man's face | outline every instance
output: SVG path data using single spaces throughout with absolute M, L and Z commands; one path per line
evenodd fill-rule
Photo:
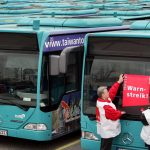
M 109 97 L 109 93 L 107 89 L 104 89 L 104 91 L 102 95 L 103 99 L 108 99 Z

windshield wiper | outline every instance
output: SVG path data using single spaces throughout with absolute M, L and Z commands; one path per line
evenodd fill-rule
M 6 99 L 1 99 L 0 97 L 0 103 L 7 104 L 12 104 L 16 106 L 25 111 L 29 110 L 27 109 L 29 108 L 23 107 L 24 106 L 17 104 L 19 103 L 16 103 L 13 101 Z

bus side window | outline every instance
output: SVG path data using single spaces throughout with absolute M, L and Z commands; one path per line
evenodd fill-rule
M 43 58 L 43 66 L 42 70 L 43 70 L 42 74 L 41 87 L 41 94 L 43 94 L 47 95 L 47 98 L 41 100 L 41 110 L 45 112 L 55 110 L 59 107 L 60 101 L 60 97 L 62 97 L 65 92 L 65 83 L 64 85 L 65 80 L 65 76 L 62 74 L 60 74 L 58 69 L 59 55 L 51 55 L 45 54 Z
M 63 51 L 60 56 L 56 55 L 48 58 L 53 59 L 53 61 L 48 65 L 52 67 L 50 69 L 52 73 L 50 73 L 49 78 L 49 94 L 51 106 L 50 107 L 51 110 L 56 110 L 59 106 L 62 100 L 63 96 L 68 94 L 71 92 L 79 91 L 80 90 L 81 80 L 82 62 L 82 56 L 83 52 L 81 51 L 81 47 L 75 47 L 71 48 L 71 47 Z M 53 67 L 56 66 L 56 68 Z
M 65 91 L 65 86 L 64 82 L 65 80 L 64 76 L 59 75 L 57 76 L 52 76 L 48 77 L 50 78 L 50 93 L 51 105 L 53 106 L 54 105 L 58 105 L 58 104 L 60 100 L 60 99 L 64 93 Z
M 61 74 L 59 68 L 59 55 L 52 55 L 48 57 L 50 58 L 49 61 L 49 76 L 48 74 L 49 82 L 49 94 L 50 106 L 50 110 L 55 110 L 59 107 L 60 103 L 60 100 L 65 92 L 65 85 L 66 87 L 65 80 L 65 74 Z
M 67 91 L 76 90 L 77 88 L 76 83 L 77 85 L 76 81 L 77 83 L 77 75 L 78 71 L 77 73 L 78 68 L 77 63 L 77 57 L 73 54 L 71 54 L 69 59 L 70 59 L 67 69 L 66 76 L 66 93 Z
M 50 87 L 50 91 L 51 105 L 52 106 L 51 109 L 54 110 L 58 108 L 63 97 L 67 93 L 75 90 L 79 90 L 78 87 L 79 87 L 78 83 L 79 85 L 78 72 L 79 74 L 78 70 L 77 59 L 76 61 L 77 57 L 76 54 L 73 54 L 68 58 L 72 61 L 69 61 L 67 68 L 67 72 L 65 74 L 61 73 L 60 73 L 57 75 L 51 75 L 49 76 L 50 84 L 49 82 Z

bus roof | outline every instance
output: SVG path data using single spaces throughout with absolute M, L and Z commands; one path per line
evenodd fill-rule
M 143 20 L 141 21 L 136 21 L 132 23 L 129 30 L 124 30 L 110 31 L 103 33 L 89 33 L 88 35 L 89 37 L 92 36 L 110 37 L 126 37 L 139 38 L 137 37 L 146 38 L 150 38 L 150 21 Z
M 46 32 L 54 35 L 57 34 L 62 34 L 79 33 L 83 33 L 99 31 L 117 30 L 120 30 L 129 29 L 129 25 L 117 26 L 110 26 L 104 27 L 106 26 L 101 27 L 91 28 L 84 28 L 80 29 L 82 28 L 68 27 L 58 27 L 50 26 L 52 27 L 46 26 L 42 27 L 44 26 L 39 27 L 39 29 L 35 29 L 31 26 L 17 26 L 14 24 L 15 25 L 10 24 L 6 24 L 4 25 L 0 25 L 0 32 L 10 32 L 23 33 L 21 32 L 30 33 L 42 32 Z
M 45 10 L 41 13 L 44 15 L 46 14 L 47 15 L 84 15 L 91 14 L 95 14 L 100 10 L 96 9 L 88 9 L 86 10 Z
M 122 25 L 122 21 L 120 19 L 116 18 L 70 18 L 72 19 L 68 18 L 64 19 L 58 18 L 60 19 L 54 18 L 43 18 L 37 19 L 39 18 L 35 19 L 29 18 L 27 19 L 23 19 L 18 22 L 18 25 L 22 25 L 27 26 L 27 25 L 31 26 L 33 25 L 33 21 L 35 20 L 39 20 L 40 24 L 40 26 L 53 26 L 57 27 L 55 26 L 62 27 L 82 27 L 80 28 L 89 27 L 99 27 L 114 26 L 118 26 Z
M 105 2 L 118 2 L 116 3 L 121 2 L 128 2 L 128 0 L 105 0 Z
M 137 16 L 150 15 L 150 10 L 146 9 L 148 10 L 124 10 L 126 11 L 120 10 L 104 10 L 99 12 L 100 15 L 104 15 L 119 16 Z
M 2 0 L 0 6 L 1 10 L 0 11 L 0 25 L 9 24 L 16 24 L 16 28 L 22 29 L 24 28 L 29 29 L 29 26 L 33 26 L 33 22 L 39 21 L 39 27 L 44 29 L 49 27 L 78 28 L 86 28 L 110 26 L 119 26 L 124 24 L 130 24 L 132 20 L 143 19 L 148 19 L 150 14 L 150 10 L 149 9 L 145 9 L 145 6 L 148 8 L 149 6 L 148 4 L 144 5 L 136 2 L 134 3 L 127 0 L 111 0 L 101 1 L 97 3 L 97 0 L 85 0 L 81 1 L 77 0 L 67 1 L 68 0 L 63 1 L 57 0 L 56 1 L 52 0 L 40 0 L 36 1 L 32 0 Z
M 150 30 L 150 21 L 146 20 L 142 20 L 144 21 L 137 21 L 133 23 L 132 23 L 130 28 L 132 29 L 130 30 Z

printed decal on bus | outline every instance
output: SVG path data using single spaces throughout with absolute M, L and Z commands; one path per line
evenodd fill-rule
M 53 112 L 53 119 L 52 123 L 53 121 L 52 127 L 53 125 L 53 135 L 60 134 L 67 132 L 70 132 L 79 129 L 80 113 L 80 98 L 81 94 L 79 90 L 78 92 L 76 92 L 64 95 L 62 99 L 61 104 L 57 110 Z
M 44 52 L 59 50 L 62 50 L 67 47 L 74 46 L 82 46 L 84 42 L 84 40 L 85 34 L 75 34 L 71 35 L 65 35 L 61 36 L 63 35 L 57 36 L 49 36 L 47 40 L 45 41 L 44 46 Z

